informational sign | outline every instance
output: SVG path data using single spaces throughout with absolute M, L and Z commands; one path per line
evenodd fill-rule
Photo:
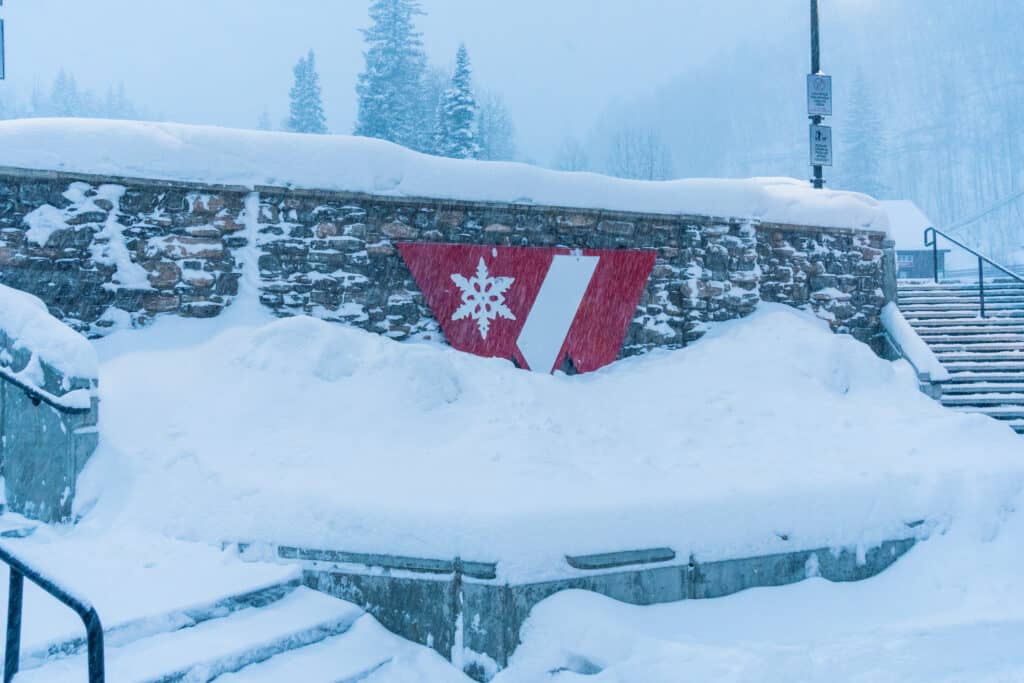
M 398 248 L 449 342 L 456 349 L 482 356 L 512 359 L 521 367 L 546 374 L 568 366 L 579 372 L 593 371 L 616 360 L 655 262 L 654 251 L 616 250 L 574 250 L 551 248 L 502 247 L 429 243 L 398 243 Z
M 810 165 L 815 166 L 827 166 L 831 167 L 833 164 L 833 151 L 832 128 L 827 126 L 811 124 L 810 129 Z
M 819 74 L 808 74 L 807 79 L 807 104 L 809 116 L 832 116 L 832 81 L 831 76 Z

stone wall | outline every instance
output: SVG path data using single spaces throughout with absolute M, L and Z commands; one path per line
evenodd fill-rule
M 53 314 L 81 332 L 97 337 L 118 324 L 143 324 L 162 312 L 194 317 L 215 317 L 237 292 L 240 272 L 235 250 L 247 245 L 242 236 L 245 190 L 240 188 L 213 188 L 199 192 L 174 183 L 151 184 L 30 172 L 0 175 L 0 282 L 43 298 Z
M 441 334 L 395 245 L 401 241 L 608 249 L 656 249 L 658 259 L 625 341 L 623 356 L 659 347 L 678 348 L 702 336 L 708 323 L 746 316 L 763 300 L 810 308 L 832 324 L 833 329 L 872 343 L 879 330 L 887 259 L 883 233 L 755 223 L 748 220 L 399 198 L 273 188 L 203 187 L 166 182 L 10 170 L 0 173 L 0 281 L 43 297 L 57 316 L 93 337 L 119 324 L 143 324 L 156 315 L 215 316 L 236 296 L 244 256 L 258 264 L 262 302 L 279 315 L 307 314 L 360 327 L 398 339 Z

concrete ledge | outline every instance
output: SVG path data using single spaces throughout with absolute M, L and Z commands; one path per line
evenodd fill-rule
M 302 567 L 305 584 L 312 588 L 360 605 L 396 634 L 432 648 L 453 661 L 469 662 L 465 672 L 479 680 L 487 680 L 507 664 L 519 643 L 519 632 L 534 605 L 562 590 L 588 590 L 633 605 L 648 605 L 692 599 L 712 599 L 752 588 L 788 585 L 816 576 L 835 582 L 859 581 L 880 574 L 914 546 L 916 538 L 890 540 L 868 550 L 853 548 L 819 548 L 753 557 L 706 561 L 691 557 L 681 562 L 671 547 L 569 557 L 560 576 L 549 580 L 515 585 L 499 581 L 496 563 L 429 559 L 289 547 L 239 546 L 245 556 L 298 562 Z

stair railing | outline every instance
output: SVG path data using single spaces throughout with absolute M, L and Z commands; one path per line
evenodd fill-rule
M 18 557 L 6 545 L 0 544 L 0 559 L 10 567 L 10 574 L 6 634 L 6 642 L 3 683 L 11 683 L 19 670 L 24 587 L 24 578 L 29 579 L 47 593 L 74 611 L 81 619 L 86 629 L 88 654 L 88 683 L 105 683 L 104 639 L 102 626 L 98 613 L 89 601 L 77 596 L 70 590 L 62 586 L 55 580 Z
M 947 234 L 933 227 L 929 227 L 924 232 L 924 245 L 933 248 L 934 282 L 939 283 L 939 262 L 937 238 L 940 235 L 948 241 L 977 257 L 978 261 L 978 278 L 980 301 L 980 318 L 986 318 L 984 267 L 986 263 L 1013 279 L 1024 284 L 1024 278 Z

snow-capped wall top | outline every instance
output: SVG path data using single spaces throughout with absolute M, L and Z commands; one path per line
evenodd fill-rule
M 812 189 L 808 183 L 786 178 L 766 178 L 739 180 L 697 179 L 656 182 L 623 180 L 590 173 L 559 172 L 518 163 L 453 160 L 420 154 L 383 141 L 348 136 L 315 136 L 163 123 L 73 119 L 31 119 L 0 122 L 0 166 L 214 184 L 286 186 L 402 197 L 419 197 L 586 208 L 649 213 L 705 215 L 812 226 L 888 230 L 888 218 L 877 202 L 862 194 Z

